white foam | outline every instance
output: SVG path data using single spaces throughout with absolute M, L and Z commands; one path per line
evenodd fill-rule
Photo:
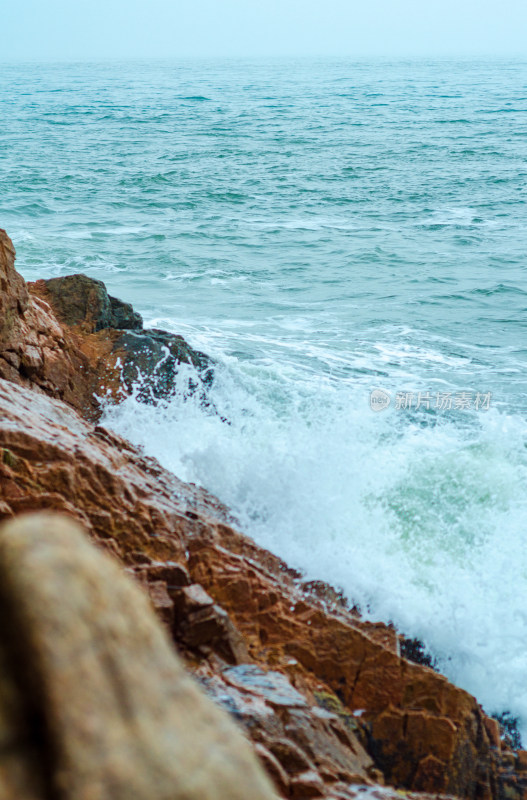
M 108 412 L 105 422 L 143 447 L 182 478 L 206 486 L 234 509 L 243 530 L 312 578 L 324 579 L 341 588 L 374 619 L 392 620 L 409 635 L 420 637 L 439 659 L 444 672 L 458 684 L 475 694 L 490 712 L 508 709 L 527 720 L 527 550 L 524 537 L 527 487 L 526 425 L 521 419 L 493 412 L 466 417 L 464 423 L 444 417 L 442 424 L 428 426 L 394 411 L 374 415 L 369 409 L 366 387 L 309 376 L 300 383 L 290 368 L 244 364 L 234 361 L 221 372 L 212 395 L 216 406 L 230 424 L 200 408 L 197 400 L 180 395 L 163 407 L 138 406 L 133 399 Z

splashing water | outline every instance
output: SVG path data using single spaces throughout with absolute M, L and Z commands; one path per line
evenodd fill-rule
M 406 634 L 423 640 L 448 678 L 475 694 L 491 713 L 505 708 L 527 720 L 526 661 L 527 613 L 527 549 L 524 544 L 527 495 L 527 425 L 522 419 L 492 410 L 460 420 L 443 417 L 403 419 L 395 409 L 380 418 L 371 412 L 364 387 L 318 379 L 306 380 L 275 368 L 254 368 L 232 362 L 218 372 L 211 396 L 223 422 L 183 391 L 157 407 L 140 405 L 132 398 L 106 411 L 105 423 L 137 443 L 184 479 L 206 486 L 232 508 L 245 532 L 312 578 L 327 580 L 340 588 L 372 618 L 393 621 Z

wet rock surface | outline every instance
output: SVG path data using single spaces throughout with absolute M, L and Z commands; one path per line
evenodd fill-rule
M 151 402 L 170 397 L 174 392 L 178 373 L 182 364 L 195 368 L 196 374 L 190 374 L 187 384 L 189 392 L 202 391 L 204 402 L 207 395 L 203 387 L 211 384 L 213 377 L 212 361 L 204 354 L 191 348 L 182 337 L 156 329 L 146 329 L 122 334 L 113 342 L 112 355 L 122 364 L 121 383 L 127 392 L 131 393 L 137 385 L 137 397 L 144 402 Z
M 223 673 L 228 683 L 245 692 L 263 697 L 271 706 L 293 708 L 307 708 L 307 702 L 304 696 L 293 688 L 288 680 L 281 673 L 273 671 L 266 672 L 256 665 L 249 665 L 230 668 Z

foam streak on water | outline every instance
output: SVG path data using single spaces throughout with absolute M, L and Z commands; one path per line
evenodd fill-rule
M 527 65 L 519 62 L 356 62 L 339 61 L 155 62 L 136 64 L 0 65 L 1 222 L 17 245 L 19 268 L 28 279 L 81 271 L 106 281 L 111 293 L 134 303 L 149 323 L 182 334 L 217 360 L 213 415 L 182 391 L 163 407 L 140 406 L 132 399 L 107 412 L 106 423 L 130 437 L 185 479 L 203 484 L 233 508 L 243 529 L 309 575 L 338 585 L 373 618 L 395 621 L 408 635 L 421 637 L 448 676 L 472 692 L 491 711 L 510 710 L 527 724 L 527 557 L 526 287 Z M 490 410 L 396 410 L 396 391 L 491 393 Z M 369 409 L 369 393 L 378 387 L 391 393 L 391 408 L 376 414 Z

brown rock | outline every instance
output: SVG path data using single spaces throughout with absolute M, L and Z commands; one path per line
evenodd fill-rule
M 27 286 L 14 267 L 15 249 L 5 231 L 0 230 L 0 377 L 24 385 L 29 385 L 53 397 L 63 400 L 81 412 L 85 418 L 96 420 L 100 414 L 99 397 L 117 400 L 134 390 L 139 401 L 153 402 L 174 393 L 180 365 L 185 364 L 195 368 L 188 375 L 187 390 L 200 392 L 203 402 L 208 405 L 206 389 L 213 379 L 212 361 L 204 354 L 191 348 L 182 337 L 156 329 L 144 330 L 141 318 L 130 305 L 108 295 L 105 284 L 84 275 L 75 275 L 38 281 Z
M 516 755 L 517 757 L 515 768 L 520 772 L 527 772 L 527 750 L 519 750 Z
M 4 230 L 0 229 L 0 267 L 1 271 L 0 294 L 0 340 L 8 344 L 14 342 L 19 317 L 25 314 L 29 305 L 29 296 L 23 279 L 14 269 L 15 250 L 12 242 Z
M 300 774 L 291 779 L 290 789 L 292 798 L 302 798 L 325 797 L 325 792 L 324 785 L 319 775 L 313 769 Z
M 247 743 L 224 714 L 205 697 L 186 673 L 140 591 L 122 575 L 118 566 L 91 546 L 76 525 L 58 516 L 34 515 L 6 524 L 0 532 L 0 604 L 3 623 L 0 652 L 14 667 L 1 675 L 0 718 L 4 743 L 12 742 L 12 750 L 0 749 L 0 778 L 17 800 L 57 797 L 67 800 L 143 800 L 169 800 L 227 800 L 274 797 L 272 791 Z M 31 727 L 38 719 L 43 725 Z
M 427 792 L 435 792 L 439 794 L 444 794 L 448 783 L 448 778 L 446 771 L 445 762 L 432 755 L 428 755 L 419 762 L 416 774 L 413 783 L 413 789 L 416 791 L 426 788 Z
M 501 742 L 500 727 L 499 722 L 495 719 L 489 717 L 485 717 L 484 722 L 485 729 L 491 746 L 497 749 L 498 752 L 501 751 Z
M 168 593 L 166 584 L 162 581 L 154 581 L 146 584 L 149 595 L 154 609 L 165 624 L 171 629 L 174 621 L 174 604 Z
M 231 551 L 219 556 L 214 544 L 208 539 L 194 538 L 190 543 L 190 571 L 230 613 L 237 627 L 251 644 L 250 655 L 258 660 L 262 652 L 276 664 L 283 664 L 292 656 L 299 669 L 330 687 L 350 710 L 357 709 L 365 712 L 361 719 L 369 731 L 368 742 L 377 764 L 393 783 L 411 788 L 420 760 L 430 754 L 441 759 L 448 779 L 446 791 L 472 797 L 477 784 L 491 785 L 490 743 L 485 730 L 484 716 L 474 699 L 431 669 L 402 660 L 394 650 L 371 638 L 366 627 L 360 621 L 336 607 L 330 611 L 303 597 L 301 603 L 293 579 L 288 586 L 283 567 L 277 560 L 259 558 L 256 547 L 225 529 L 222 544 Z M 240 583 L 250 585 L 243 604 L 230 599 L 231 585 L 237 598 Z M 410 720 L 410 735 L 405 734 L 405 720 Z M 393 725 L 386 728 L 390 713 Z M 435 791 L 435 777 L 429 789 Z
M 500 758 L 500 763 L 502 767 L 508 767 L 513 768 L 515 765 L 517 760 L 517 756 L 515 752 L 510 750 L 506 750 L 501 753 Z
M 66 336 L 47 303 L 30 295 L 24 281 L 14 268 L 15 252 L 13 245 L 6 232 L 0 229 L 0 377 L 27 386 L 31 386 L 52 396 L 63 399 L 88 416 L 93 416 L 97 405 L 92 397 L 93 383 L 88 360 Z
M 199 508 L 204 520 L 212 513 L 214 519 L 227 518 L 227 511 L 205 492 L 190 488 L 165 471 L 156 472 L 157 464 L 145 458 L 127 442 L 85 422 L 71 409 L 65 405 L 12 383 L 0 380 L 0 449 L 8 452 L 0 462 L 0 501 L 5 502 L 5 515 L 46 508 L 65 511 L 85 525 L 93 538 L 118 540 L 128 564 L 128 555 L 140 550 L 156 561 L 186 561 L 184 532 L 189 528 L 186 512 L 189 505 Z
M 250 665 L 241 667 L 225 669 L 221 674 L 203 680 L 208 692 L 243 726 L 254 741 L 263 745 L 275 758 L 290 779 L 302 773 L 316 771 L 324 784 L 333 785 L 334 781 L 345 780 L 355 783 L 370 784 L 369 772 L 373 765 L 371 759 L 352 735 L 343 742 L 333 729 L 336 717 L 306 703 L 298 703 L 299 694 L 284 675 L 276 682 L 276 671 L 267 672 Z
M 200 584 L 193 584 L 184 587 L 174 593 L 177 619 L 182 621 L 190 615 L 202 610 L 210 608 L 214 605 L 214 600 L 203 588 Z
M 140 570 L 144 573 L 147 580 L 160 580 L 165 582 L 169 593 L 174 592 L 175 596 L 179 597 L 177 590 L 183 587 L 190 586 L 191 580 L 188 571 L 184 565 L 172 561 L 164 562 L 152 562 L 150 559 L 147 565 Z
M 293 776 L 313 770 L 313 765 L 299 746 L 289 739 L 283 738 L 278 739 L 274 739 L 269 742 L 268 747 L 277 760 L 281 763 L 284 768 L 289 775 Z

